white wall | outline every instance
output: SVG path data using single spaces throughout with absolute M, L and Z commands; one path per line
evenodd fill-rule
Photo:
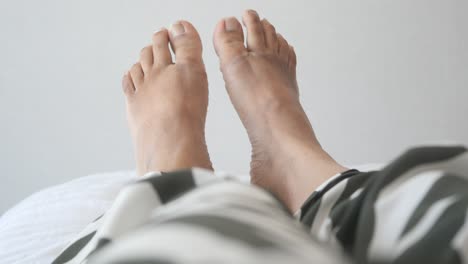
M 445 140 L 468 143 L 467 105 L 468 91 L 468 6 L 465 0 L 437 0 L 283 1 L 262 0 L 250 1 L 222 1 L 208 0 L 186 1 L 115 1 L 14 0 L 0 2 L 0 213 L 34 191 L 90 173 L 133 168 L 132 150 L 125 122 L 124 105 L 120 84 L 121 75 L 137 58 L 141 47 L 149 43 L 152 32 L 181 18 L 189 19 L 199 28 L 205 47 L 205 56 L 211 90 L 207 129 L 208 145 L 216 168 L 239 172 L 248 172 L 249 148 L 246 136 L 225 92 L 211 41 L 211 35 L 216 21 L 224 16 L 239 15 L 245 8 L 255 8 L 270 20 L 296 48 L 299 59 L 298 72 L 303 104 L 307 110 L 322 144 L 339 160 L 347 164 L 386 161 L 410 145 Z

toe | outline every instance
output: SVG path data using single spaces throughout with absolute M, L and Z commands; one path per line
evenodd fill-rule
M 262 23 L 265 35 L 265 41 L 266 47 L 269 51 L 276 52 L 278 49 L 278 43 L 277 34 L 275 28 L 267 19 L 264 19 L 261 21 Z
M 132 80 L 129 72 L 126 72 L 123 77 L 122 82 L 122 86 L 124 93 L 128 96 L 133 95 L 135 91 L 135 87 Z
M 180 21 L 171 25 L 169 37 L 170 39 L 170 43 L 175 55 L 175 59 L 176 63 L 197 62 L 202 62 L 202 46 L 199 34 L 190 22 L 184 21 Z
M 248 10 L 244 12 L 243 18 L 243 22 L 247 29 L 247 48 L 251 51 L 262 51 L 266 48 L 264 29 L 257 12 L 253 10 Z
M 299 91 L 297 82 L 296 73 L 296 68 L 297 60 L 295 51 L 293 47 L 291 46 L 289 46 L 288 65 L 289 71 L 294 78 L 295 86 L 294 84 L 294 89 L 299 96 Z
M 163 28 L 157 32 L 154 33 L 152 39 L 152 48 L 154 59 L 154 65 L 157 67 L 163 67 L 168 65 L 172 63 L 172 59 L 169 47 L 169 34 L 166 28 Z
M 140 63 L 135 63 L 130 70 L 130 76 L 133 82 L 135 92 L 136 91 L 138 91 L 141 87 L 143 83 L 144 77 L 142 66 Z
M 147 46 L 143 48 L 140 53 L 140 61 L 142 68 L 145 73 L 147 73 L 151 70 L 153 63 L 153 57 L 152 46 Z
M 247 54 L 247 50 L 244 45 L 244 37 L 242 27 L 239 21 L 234 17 L 230 17 L 222 20 L 217 24 L 214 35 L 213 39 L 214 45 L 216 52 L 220 59 L 221 65 L 227 64 L 237 57 Z
M 277 34 L 278 40 L 278 54 L 281 59 L 285 61 L 288 61 L 289 49 L 289 44 L 281 34 Z
M 293 47 L 291 46 L 289 46 L 288 64 L 289 66 L 290 71 L 294 73 L 295 74 L 297 62 L 297 59 L 295 51 Z

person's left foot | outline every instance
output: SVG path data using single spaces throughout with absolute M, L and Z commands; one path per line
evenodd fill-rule
M 135 64 L 123 78 L 123 89 L 126 96 L 128 120 L 135 147 L 138 174 L 141 175 L 151 171 L 166 171 L 197 167 L 213 169 L 208 153 L 205 141 L 204 131 L 208 100 L 208 82 L 202 58 L 202 46 L 200 38 L 196 30 L 189 22 L 179 21 L 171 26 L 170 31 L 163 29 L 153 34 L 153 44 L 142 49 L 139 62 Z M 175 55 L 175 62 L 173 62 L 169 45 L 170 44 Z

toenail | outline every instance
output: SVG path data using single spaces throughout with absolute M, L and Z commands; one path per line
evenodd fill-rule
M 235 31 L 239 28 L 239 24 L 236 18 L 232 17 L 230 17 L 225 19 L 225 30 L 228 31 Z
M 183 25 L 180 23 L 175 23 L 171 25 L 170 30 L 171 33 L 173 37 L 175 37 L 185 33 L 185 29 Z
M 158 30 L 154 31 L 154 34 L 156 34 L 162 31 L 166 30 L 167 29 L 163 27 Z
M 248 10 L 248 13 L 254 16 L 256 20 L 257 19 L 258 21 L 259 17 L 258 13 L 254 10 Z

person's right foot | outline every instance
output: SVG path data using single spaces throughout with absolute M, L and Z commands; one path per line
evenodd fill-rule
M 270 190 L 278 196 L 292 212 L 297 210 L 315 188 L 331 176 L 346 169 L 337 163 L 321 148 L 308 119 L 300 103 L 296 74 L 296 55 L 293 49 L 282 36 L 276 33 L 274 28 L 266 19 L 261 20 L 256 12 L 248 9 L 242 17 L 247 30 L 247 46 L 244 45 L 244 37 L 242 27 L 236 18 L 232 17 L 224 19 L 218 23 L 214 36 L 214 45 L 220 60 L 221 68 L 229 96 L 247 131 L 252 147 L 251 175 L 253 183 Z

